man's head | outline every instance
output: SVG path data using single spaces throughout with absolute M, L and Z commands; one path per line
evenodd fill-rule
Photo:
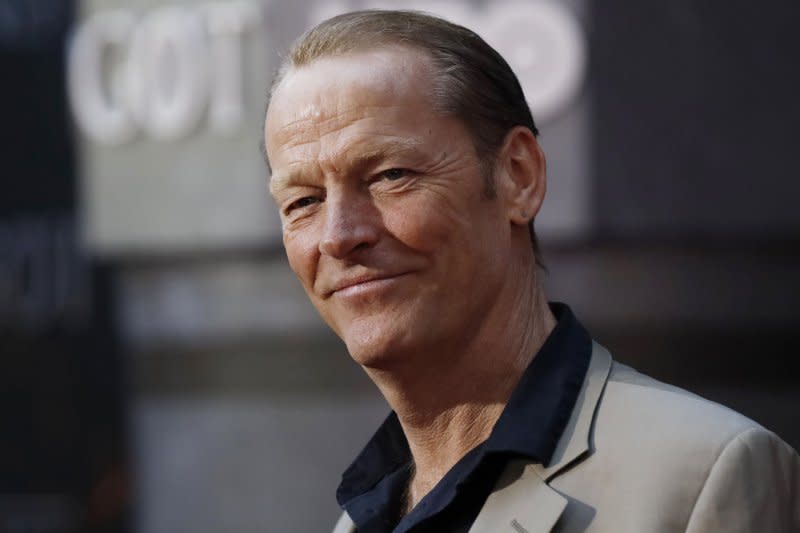
M 304 55 L 305 60 L 285 69 L 274 88 L 265 126 L 266 150 L 273 172 L 270 188 L 281 212 L 285 248 L 291 265 L 318 311 L 345 343 L 356 361 L 370 368 L 386 368 L 415 353 L 452 352 L 488 327 L 504 329 L 516 304 L 524 314 L 525 294 L 535 283 L 534 255 L 529 244 L 528 224 L 538 212 L 545 190 L 544 161 L 531 127 L 514 124 L 504 133 L 488 162 L 472 126 L 456 112 L 442 109 L 441 67 L 431 53 L 414 44 L 381 41 L 310 56 L 332 36 Z M 491 194 L 487 194 L 487 179 L 491 179 Z
M 273 91 L 289 70 L 308 65 L 323 57 L 340 56 L 354 51 L 372 49 L 389 45 L 402 45 L 418 48 L 432 59 L 435 70 L 429 96 L 434 109 L 443 114 L 460 118 L 470 132 L 481 163 L 488 196 L 494 194 L 492 175 L 495 156 L 508 131 L 518 125 L 528 128 L 534 135 L 538 135 L 538 130 L 517 78 L 504 58 L 473 31 L 439 18 L 412 11 L 365 10 L 340 15 L 324 21 L 301 37 L 291 49 L 273 81 Z M 529 225 L 531 241 L 537 264 L 543 265 L 532 218 Z

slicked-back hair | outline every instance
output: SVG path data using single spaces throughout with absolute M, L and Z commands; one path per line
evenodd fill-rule
M 487 197 L 495 196 L 493 174 L 497 155 L 508 132 L 516 126 L 526 127 L 536 136 L 538 131 L 518 79 L 504 58 L 473 31 L 440 18 L 415 11 L 361 10 L 336 16 L 322 22 L 299 38 L 290 49 L 288 56 L 282 63 L 272 84 L 270 95 L 290 69 L 308 65 L 321 58 L 339 56 L 383 46 L 407 46 L 421 50 L 432 58 L 434 70 L 430 96 L 433 108 L 444 116 L 454 116 L 464 123 L 473 140 L 475 150 L 481 165 Z M 531 241 L 537 264 L 542 266 L 539 248 L 532 221 L 529 226 Z

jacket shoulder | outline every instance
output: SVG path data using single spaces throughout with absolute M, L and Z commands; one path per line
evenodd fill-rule
M 601 397 L 598 402 L 590 438 L 590 451 L 581 461 L 552 480 L 552 485 L 571 501 L 562 519 L 562 531 L 686 531 L 691 524 L 691 531 L 739 530 L 713 527 L 727 523 L 720 517 L 731 516 L 746 524 L 745 517 L 757 520 L 759 509 L 779 518 L 780 524 L 798 520 L 787 509 L 798 502 L 800 467 L 796 453 L 775 435 L 741 414 L 680 388 L 660 382 L 619 363 L 613 362 Z M 772 507 L 756 505 L 748 479 L 757 480 L 765 494 L 763 500 L 777 502 Z M 783 479 L 786 486 L 777 490 L 775 479 Z
M 620 424 L 620 431 L 627 425 L 632 430 L 643 428 L 667 438 L 667 433 L 680 437 L 680 442 L 700 441 L 707 444 L 723 445 L 739 434 L 751 429 L 763 429 L 760 425 L 736 411 L 681 388 L 661 382 L 620 363 L 613 362 L 597 417 L 607 414 L 601 418 L 612 425 Z
M 772 433 L 759 428 L 753 428 L 738 435 L 724 448 L 710 470 L 697 499 L 686 527 L 686 532 L 697 533 L 712 531 L 740 532 L 761 531 L 800 531 L 800 457 L 785 443 Z

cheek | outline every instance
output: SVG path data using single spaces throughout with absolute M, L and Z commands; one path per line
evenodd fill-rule
M 423 253 L 442 253 L 442 246 L 456 236 L 460 231 L 460 221 L 454 214 L 452 207 L 433 198 L 428 198 L 422 195 L 418 195 L 408 201 L 399 202 L 388 209 L 382 210 L 383 222 L 388 232 L 405 245 L 414 250 Z
M 316 241 L 313 237 L 305 232 L 299 233 L 284 234 L 283 241 L 287 256 L 290 266 L 302 283 L 306 290 L 310 290 L 313 285 L 316 273 L 316 267 L 319 255 Z

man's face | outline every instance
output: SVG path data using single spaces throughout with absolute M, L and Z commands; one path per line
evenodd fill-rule
M 430 63 L 423 53 L 398 46 L 322 59 L 288 73 L 276 89 L 269 108 L 265 129 L 268 156 L 272 167 L 271 190 L 282 216 L 284 246 L 291 266 L 321 316 L 344 341 L 355 360 L 368 367 L 387 368 L 395 362 L 432 350 L 451 351 L 479 330 L 502 285 L 510 247 L 509 223 L 497 201 L 487 198 L 479 164 L 470 135 L 459 120 L 437 114 L 429 103 Z

